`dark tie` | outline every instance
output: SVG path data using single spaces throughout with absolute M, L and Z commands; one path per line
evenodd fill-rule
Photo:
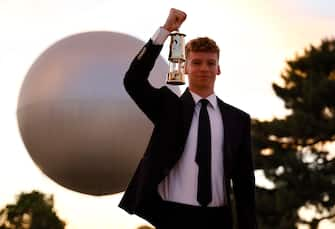
M 200 99 L 201 107 L 199 117 L 198 137 L 197 142 L 196 162 L 198 165 L 199 170 L 198 175 L 198 183 L 197 200 L 201 206 L 206 206 L 210 203 L 212 198 L 211 183 L 211 136 L 209 116 L 207 110 L 208 100 L 204 99 Z

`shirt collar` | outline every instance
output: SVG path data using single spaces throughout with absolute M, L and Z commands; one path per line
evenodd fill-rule
M 217 98 L 215 94 L 214 93 L 209 96 L 203 99 L 208 99 L 207 100 L 210 102 L 208 103 L 214 108 L 212 109 L 216 109 L 218 105 L 217 104 Z M 197 105 L 202 98 L 202 97 L 195 93 L 191 91 L 190 92 L 193 98 L 196 105 Z

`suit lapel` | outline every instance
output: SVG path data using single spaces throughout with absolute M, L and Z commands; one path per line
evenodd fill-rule
M 232 120 L 231 119 L 229 110 L 227 106 L 223 101 L 218 98 L 217 98 L 222 117 L 224 129 L 224 137 L 223 152 L 224 167 L 225 177 L 230 177 L 230 176 L 232 169 L 232 158 L 231 143 L 230 134 L 233 130 Z
M 194 111 L 195 104 L 192 96 L 188 88 L 187 88 L 183 94 L 180 99 L 181 99 L 182 107 L 181 105 L 182 119 L 182 137 L 181 142 L 185 144 L 188 135 L 192 120 Z M 184 146 L 185 145 L 181 146 L 184 147 Z

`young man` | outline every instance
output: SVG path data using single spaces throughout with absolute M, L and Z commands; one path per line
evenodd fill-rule
M 190 41 L 186 46 L 186 53 L 185 72 L 189 78 L 189 86 L 180 98 L 166 87 L 157 89 L 151 86 L 148 80 L 149 75 L 169 33 L 178 29 L 186 18 L 186 13 L 176 9 L 171 9 L 165 24 L 155 34 L 141 50 L 132 62 L 124 79 L 124 83 L 126 90 L 139 107 L 154 124 L 154 129 L 146 151 L 121 201 L 119 206 L 132 214 L 136 214 L 152 223 L 157 229 L 184 228 L 213 228 L 232 229 L 232 209 L 230 201 L 231 183 L 233 183 L 237 213 L 237 223 L 239 229 L 253 229 L 257 228 L 256 222 L 254 192 L 255 185 L 252 156 L 250 145 L 250 118 L 248 114 L 221 101 L 214 93 L 214 87 L 216 76 L 220 74 L 219 59 L 219 49 L 215 42 L 208 38 L 198 38 Z

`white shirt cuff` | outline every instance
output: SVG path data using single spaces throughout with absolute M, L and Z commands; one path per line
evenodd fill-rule
M 160 27 L 151 38 L 153 42 L 153 44 L 158 45 L 163 45 L 166 40 L 168 37 L 170 33 L 169 31 L 162 27 Z

